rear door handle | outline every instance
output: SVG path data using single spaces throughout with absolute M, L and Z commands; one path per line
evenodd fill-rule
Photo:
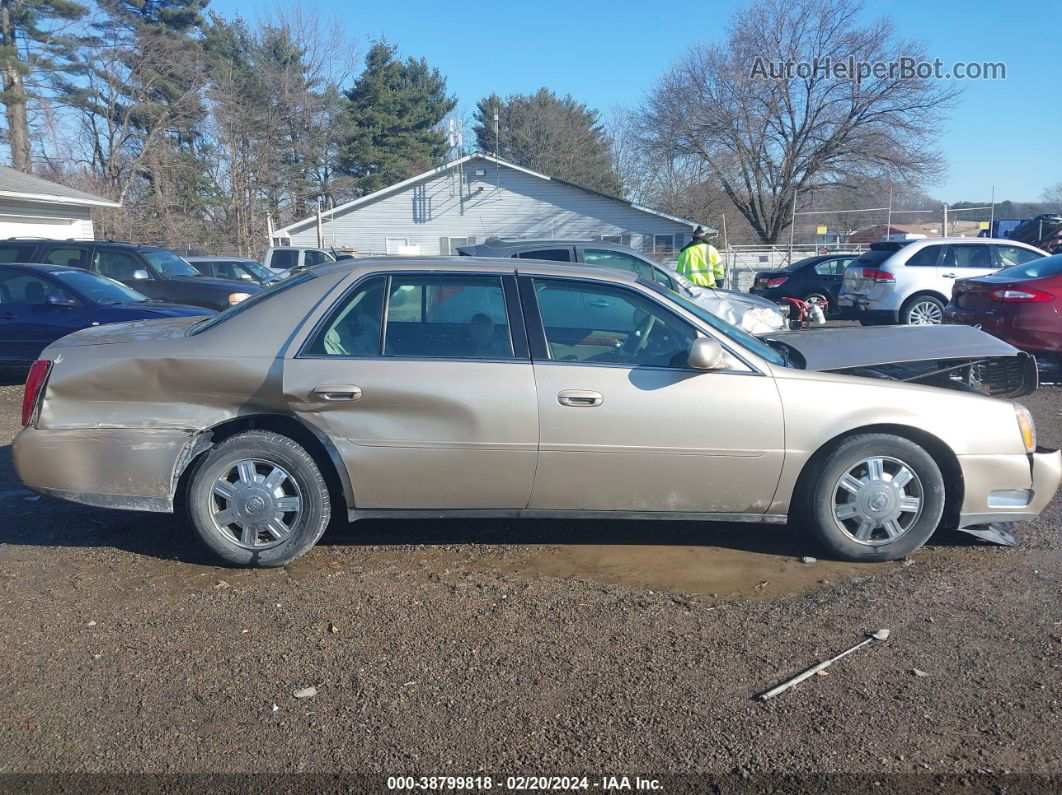
M 600 406 L 603 402 L 604 398 L 600 393 L 588 390 L 572 389 L 562 390 L 558 395 L 558 401 L 561 405 L 569 407 L 593 407 Z
M 325 401 L 333 402 L 350 401 L 358 401 L 362 396 L 362 389 L 356 385 L 334 384 L 327 384 L 316 387 L 313 391 L 313 395 L 319 399 Z

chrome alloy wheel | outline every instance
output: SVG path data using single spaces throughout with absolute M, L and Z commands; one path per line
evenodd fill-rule
M 943 312 L 941 308 L 937 303 L 930 301 L 919 301 L 912 306 L 909 313 L 909 325 L 937 325 L 943 323 Z
M 838 479 L 833 490 L 833 511 L 835 520 L 840 529 L 856 542 L 870 546 L 878 546 L 892 542 L 904 535 L 914 526 L 922 514 L 924 491 L 920 480 L 912 468 L 899 459 L 888 457 L 871 457 L 863 460 L 851 468 Z
M 290 473 L 275 463 L 257 459 L 245 459 L 232 464 L 214 483 L 211 495 L 210 514 L 215 528 L 226 541 L 248 549 L 259 550 L 275 546 L 288 538 L 296 527 L 303 511 L 302 495 L 298 485 Z

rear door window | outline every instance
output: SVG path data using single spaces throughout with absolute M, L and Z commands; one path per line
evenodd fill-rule
M 906 262 L 906 266 L 911 267 L 932 267 L 937 266 L 940 259 L 941 250 L 946 247 L 935 245 L 931 245 L 923 248 L 915 252 Z
M 55 247 L 45 251 L 41 261 L 45 263 L 87 269 L 89 265 L 90 246 L 64 246 L 62 247 Z
M 298 263 L 298 251 L 289 249 L 281 249 L 273 251 L 270 261 L 270 267 L 276 269 L 289 269 L 295 267 Z
M 520 258 L 543 260 L 554 261 L 569 262 L 573 261 L 572 254 L 572 250 L 568 248 L 554 248 L 550 249 L 542 249 L 523 252 L 516 255 Z
M 583 249 L 583 260 L 585 264 L 610 268 L 633 273 L 642 278 L 652 279 L 654 268 L 648 263 L 626 253 L 607 250 L 589 249 Z
M 483 275 L 410 275 L 398 274 L 391 277 L 387 296 L 384 335 L 384 355 L 423 358 L 513 359 L 514 352 L 501 277 Z
M 953 244 L 947 246 L 942 264 L 945 267 L 990 269 L 994 268 L 990 248 L 987 244 Z

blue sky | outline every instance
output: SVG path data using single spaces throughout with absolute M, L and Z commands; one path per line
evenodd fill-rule
M 679 54 L 696 42 L 722 39 L 729 16 L 744 4 L 735 0 L 673 0 L 669 3 L 626 0 L 523 0 L 482 3 L 427 2 L 423 0 L 316 0 L 322 16 L 338 20 L 364 49 L 370 39 L 386 36 L 405 55 L 424 56 L 447 77 L 449 89 L 469 113 L 477 100 L 488 93 L 528 92 L 545 85 L 559 93 L 567 93 L 605 112 L 618 105 L 635 105 Z M 940 57 L 947 65 L 957 61 L 1003 61 L 1007 66 L 1006 81 L 964 81 L 966 91 L 948 117 L 940 142 L 948 163 L 948 177 L 929 192 L 947 201 L 987 201 L 994 184 L 996 199 L 1037 200 L 1045 187 L 1062 181 L 1062 158 L 1058 158 L 1062 115 L 1057 86 L 1059 30 L 1051 21 L 1050 3 L 1016 0 L 1004 4 L 978 0 L 931 2 L 924 0 L 892 0 L 886 3 L 867 3 L 867 16 L 888 13 L 906 37 L 924 41 L 929 57 Z M 250 0 L 213 0 L 210 7 L 227 15 L 238 13 L 250 20 L 276 6 Z

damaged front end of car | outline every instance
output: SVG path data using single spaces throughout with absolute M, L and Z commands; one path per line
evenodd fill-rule
M 1035 357 L 976 328 L 956 325 L 952 326 L 906 326 L 824 329 L 792 334 L 777 334 L 767 338 L 768 342 L 785 347 L 795 365 L 803 369 L 947 388 L 1001 398 L 1016 398 L 1035 392 L 1039 382 Z

